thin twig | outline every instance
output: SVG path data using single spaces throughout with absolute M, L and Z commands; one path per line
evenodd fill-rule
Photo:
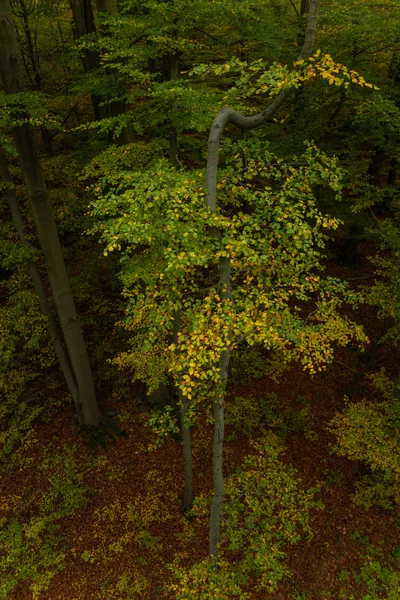
M 353 369 L 345 364 L 339 361 L 335 360 L 331 362 L 338 364 L 342 366 L 348 370 L 354 373 L 358 374 L 358 371 Z
M 376 275 L 367 275 L 369 276 L 365 276 L 359 277 L 346 279 L 346 281 L 355 281 L 371 279 L 374 279 L 378 276 Z
M 380 221 L 378 219 L 375 215 L 372 209 L 372 207 L 369 208 L 371 209 L 369 209 L 372 216 L 376 221 L 380 226 Z
M 318 312 L 319 308 L 317 308 L 308 315 L 303 324 L 303 326 L 305 326 L 312 315 Z

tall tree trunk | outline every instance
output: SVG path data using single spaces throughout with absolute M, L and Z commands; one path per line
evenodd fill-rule
M 61 337 L 59 329 L 54 315 L 49 304 L 44 285 L 37 264 L 31 259 L 27 259 L 27 265 L 33 284 L 34 288 L 39 300 L 40 310 L 47 320 L 47 327 L 50 339 L 54 346 L 55 352 L 69 389 L 72 398 L 76 406 L 78 417 L 81 412 L 78 390 Z M 6 186 L 6 193 L 10 210 L 21 244 L 28 246 L 30 244 L 26 237 L 24 223 L 17 196 L 13 188 L 7 164 L 7 159 L 0 147 L 0 176 Z
M 82 422 L 87 425 L 98 426 L 100 422 L 100 414 L 96 400 L 92 375 L 80 323 L 77 315 L 64 261 L 63 254 L 49 200 L 47 190 L 40 164 L 35 132 L 29 124 L 15 126 L 12 131 L 21 164 L 40 243 L 44 256 L 58 315 L 79 391 L 79 401 L 82 407 Z M 22 73 L 11 15 L 9 0 L 0 0 L 0 70 L 5 93 L 18 93 L 24 90 Z
M 111 14 L 115 14 L 119 12 L 119 9 L 118 4 L 116 0 L 96 0 L 97 9 L 99 13 L 104 12 Z
M 259 114 L 249 117 L 244 116 L 229 108 L 223 108 L 213 121 L 208 140 L 208 155 L 206 173 L 206 187 L 207 191 L 206 204 L 209 209 L 215 213 L 217 209 L 217 188 L 219 148 L 220 140 L 226 126 L 230 123 L 243 130 L 253 129 L 267 123 L 279 108 L 283 105 L 293 92 L 289 89 L 281 91 L 270 105 Z M 214 495 L 212 503 L 210 518 L 209 549 L 211 559 L 217 566 L 219 541 L 219 531 L 224 491 L 222 465 L 223 440 L 224 432 L 224 397 L 230 353 L 229 347 L 221 353 L 220 362 L 220 393 L 218 398 L 214 400 L 214 435 L 213 458 Z M 304 37 L 303 48 L 297 60 L 307 60 L 311 54 L 315 39 L 320 4 L 320 0 L 311 0 L 309 8 L 307 26 Z M 225 298 L 229 297 L 230 291 L 230 273 L 231 267 L 229 258 L 220 258 L 219 271 L 219 281 Z M 221 232 L 213 230 L 212 236 L 220 240 Z
M 193 501 L 193 467 L 192 458 L 190 425 L 187 420 L 188 418 L 188 400 L 179 392 L 180 417 L 180 421 L 182 434 L 184 455 L 185 489 L 184 487 L 183 506 L 183 511 L 186 512 L 192 507 Z
M 220 372 L 220 383 L 217 395 L 213 402 L 214 428 L 213 451 L 213 472 L 214 494 L 211 507 L 210 517 L 209 540 L 209 554 L 213 562 L 217 565 L 219 548 L 220 532 L 220 522 L 223 503 L 224 488 L 223 467 L 224 416 L 224 402 L 230 356 L 230 349 L 228 348 L 221 353 L 219 364 Z M 219 268 L 219 281 L 222 301 L 230 298 L 230 282 L 231 264 L 229 258 L 224 257 L 220 259 Z
M 122 100 L 116 100 L 104 106 L 104 116 L 111 118 L 114 117 L 125 114 L 127 110 L 127 104 Z M 118 14 L 119 10 L 118 3 L 114 0 L 96 0 L 96 4 L 98 13 L 106 13 L 111 15 Z M 119 145 L 123 145 L 132 142 L 134 138 L 134 134 L 132 128 L 127 124 L 122 130 L 119 135 L 114 138 L 111 131 L 110 138 L 110 143 L 115 141 Z M 102 35 L 107 36 L 108 34 L 108 27 L 102 27 L 101 29 Z M 109 75 L 114 77 L 114 73 L 110 71 Z
M 94 21 L 94 17 L 91 0 L 69 0 L 69 4 L 73 14 L 74 32 L 75 39 L 78 39 L 90 33 L 95 33 L 96 30 Z M 85 50 L 82 56 L 82 64 L 85 73 L 88 73 L 98 68 L 98 61 L 97 54 L 89 50 Z M 104 117 L 102 109 L 100 106 L 101 99 L 95 94 L 91 94 L 92 103 L 95 120 L 99 120 Z
M 299 29 L 297 38 L 298 46 L 302 47 L 304 43 L 307 27 L 307 18 L 309 13 L 310 7 L 310 0 L 301 0 L 299 16 L 298 23 L 299 21 Z M 298 114 L 304 111 L 305 106 L 305 102 L 304 91 L 303 87 L 299 87 L 295 92 L 294 103 L 294 111 Z
M 385 146 L 378 145 L 373 148 L 371 156 L 369 165 L 367 171 L 367 181 L 372 185 L 379 188 L 380 182 L 380 177 L 381 171 L 387 155 L 386 145 L 388 140 L 387 135 L 385 138 Z
M 171 123 L 171 130 L 169 138 L 169 161 L 175 166 L 179 165 L 178 156 L 178 140 L 177 129 Z M 179 54 L 175 53 L 170 59 L 170 64 L 169 77 L 170 81 L 177 81 L 179 77 Z
M 183 501 L 183 509 L 186 513 L 191 508 L 193 501 L 193 468 L 190 425 L 188 421 L 188 399 L 182 394 L 178 387 L 178 394 L 180 410 L 180 420 L 183 443 L 184 453 L 185 485 Z M 178 142 L 176 129 L 171 125 L 169 152 L 169 161 L 174 166 L 178 166 Z M 170 59 L 169 70 L 169 79 L 172 81 L 177 81 L 179 77 L 179 56 L 176 52 Z M 181 326 L 180 313 L 174 315 L 174 340 L 177 344 L 178 334 Z
M 29 9 L 25 0 L 18 0 L 13 3 L 15 16 L 21 20 L 23 32 L 24 32 L 26 51 L 19 35 L 18 36 L 21 55 L 25 58 L 23 62 L 26 70 L 34 89 L 39 92 L 42 90 L 42 78 L 40 70 L 40 64 L 36 40 L 37 36 L 33 35 L 31 29 L 30 18 L 37 7 L 31 4 Z M 52 137 L 49 130 L 44 126 L 40 126 L 41 134 L 44 147 L 47 154 L 51 156 L 53 152 L 52 141 Z M 29 60 L 30 70 L 33 73 L 31 78 L 28 65 L 26 59 L 26 54 Z M 20 10 L 17 10 L 19 6 Z
M 387 179 L 387 185 L 390 186 L 394 186 L 396 183 L 397 175 L 398 163 L 397 159 L 393 157 L 391 160 L 389 171 Z

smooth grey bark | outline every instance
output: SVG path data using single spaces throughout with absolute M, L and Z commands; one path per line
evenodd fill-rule
M 40 243 L 43 253 L 59 319 L 79 392 L 79 401 L 82 408 L 80 418 L 83 424 L 97 427 L 100 423 L 100 413 L 96 400 L 92 374 L 81 327 L 76 311 L 65 265 L 63 254 L 49 200 L 46 185 L 40 163 L 35 132 L 29 124 L 14 126 L 12 131 L 21 164 Z M 24 91 L 22 70 L 15 37 L 15 32 L 12 24 L 9 0 L 0 0 L 0 71 L 5 93 L 17 93 Z
M 57 322 L 49 304 L 48 299 L 42 279 L 37 265 L 33 259 L 27 259 L 27 265 L 39 302 L 40 310 L 47 320 L 47 328 L 50 339 L 54 346 L 55 351 L 69 390 L 79 415 L 81 409 L 80 407 L 78 390 L 62 340 Z M 27 246 L 31 245 L 26 237 L 24 222 L 21 212 L 19 202 L 12 184 L 7 164 L 7 160 L 0 147 L 0 177 L 5 184 L 7 198 L 11 213 L 21 244 Z
M 213 402 L 214 429 L 213 448 L 213 471 L 214 493 L 210 514 L 209 543 L 209 554 L 213 562 L 217 565 L 220 535 L 220 523 L 223 501 L 224 492 L 223 463 L 224 421 L 224 400 L 231 352 L 228 348 L 221 353 L 219 364 L 220 374 L 220 383 L 217 396 Z M 222 300 L 228 299 L 231 294 L 230 286 L 231 266 L 230 259 L 226 257 L 220 258 L 219 269 L 219 282 L 220 292 Z
M 268 107 L 258 114 L 251 117 L 244 116 L 229 108 L 224 107 L 213 121 L 208 140 L 208 157 L 206 171 L 206 186 L 207 190 L 206 203 L 211 212 L 216 213 L 217 207 L 217 185 L 219 148 L 220 140 L 226 126 L 232 124 L 243 130 L 250 130 L 265 124 L 285 102 L 294 91 L 289 89 L 281 92 Z M 213 400 L 214 416 L 213 471 L 214 493 L 210 516 L 209 545 L 209 552 L 211 560 L 217 566 L 219 546 L 219 532 L 224 490 L 223 470 L 224 406 L 224 398 L 230 355 L 229 348 L 221 353 L 220 362 L 220 387 L 218 397 Z M 311 0 L 310 3 L 307 23 L 302 50 L 297 60 L 306 60 L 310 57 L 315 40 L 319 9 L 321 0 Z M 223 300 L 230 297 L 230 275 L 231 267 L 229 258 L 222 257 L 219 264 L 219 284 Z M 211 232 L 214 237 L 220 238 L 221 232 L 215 230 Z
M 186 512 L 192 507 L 193 501 L 193 473 L 190 426 L 187 421 L 188 411 L 188 404 L 187 399 L 183 396 L 181 392 L 178 392 L 180 409 L 180 421 L 182 433 L 184 456 L 185 487 L 184 489 L 183 504 L 183 511 Z

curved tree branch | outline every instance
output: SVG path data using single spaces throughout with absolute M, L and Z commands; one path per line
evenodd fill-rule
M 286 89 L 281 91 L 277 97 L 262 112 L 250 117 L 243 116 L 234 110 L 226 107 L 221 110 L 214 120 L 210 132 L 208 142 L 208 156 L 206 174 L 206 186 L 208 191 L 206 201 L 208 207 L 214 212 L 216 211 L 216 192 L 218 168 L 219 143 L 225 128 L 228 124 L 232 124 L 243 130 L 250 130 L 258 127 L 266 123 L 277 111 L 284 103 L 292 93 L 293 89 Z M 312 0 L 309 14 L 303 47 L 297 60 L 307 60 L 311 55 L 316 35 L 316 29 L 320 4 L 321 0 Z

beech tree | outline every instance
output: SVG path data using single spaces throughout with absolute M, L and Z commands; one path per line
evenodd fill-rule
M 325 238 L 323 231 L 337 227 L 338 221 L 321 213 L 317 206 L 314 190 L 317 185 L 329 187 L 340 197 L 340 172 L 334 159 L 330 159 L 310 143 L 305 153 L 288 164 L 269 152 L 267 143 L 257 137 L 227 142 L 224 151 L 225 167 L 217 178 L 219 142 L 224 128 L 229 122 L 245 130 L 254 128 L 267 122 L 295 89 L 318 74 L 324 79 L 348 86 L 351 81 L 362 84 L 362 78 L 317 52 L 307 64 L 314 39 L 319 2 L 313 1 L 311 5 L 303 50 L 294 70 L 278 65 L 266 72 L 263 62 L 244 66 L 237 58 L 223 65 L 200 67 L 194 73 L 214 72 L 218 75 L 237 69 L 244 74 L 231 96 L 266 93 L 276 97 L 265 111 L 252 117 L 245 117 L 226 107 L 215 118 L 210 135 L 206 188 L 201 169 L 186 173 L 152 157 L 152 165 L 146 168 L 146 156 L 139 157 L 140 145 L 134 151 L 137 159 L 135 172 L 108 165 L 92 188 L 96 197 L 91 209 L 98 222 L 95 226 L 107 243 L 105 255 L 113 251 L 122 251 L 122 278 L 128 303 L 125 326 L 132 336 L 130 349 L 118 356 L 117 363 L 134 368 L 134 376 L 147 382 L 150 392 L 169 375 L 179 390 L 183 432 L 187 432 L 200 407 L 211 400 L 214 412 L 214 439 L 213 464 L 215 491 L 210 520 L 210 555 L 216 563 L 218 557 L 219 529 L 223 497 L 222 456 L 224 424 L 224 399 L 230 353 L 244 340 L 251 345 L 258 343 L 281 352 L 284 360 L 298 358 L 312 373 L 331 360 L 335 344 L 346 345 L 353 336 L 362 340 L 361 330 L 339 316 L 338 309 L 344 300 L 354 303 L 357 299 L 335 280 L 323 280 L 316 274 Z M 193 497 L 189 437 L 183 437 L 186 462 L 185 499 Z M 163 414 L 157 428 L 161 435 L 174 426 L 172 409 Z M 296 303 L 318 296 L 315 309 L 303 317 Z M 218 185 L 221 203 L 217 204 L 216 189 Z M 180 325 L 176 329 L 176 314 Z
M 40 243 L 43 253 L 61 327 L 68 351 L 78 390 L 78 414 L 80 422 L 85 425 L 98 426 L 100 422 L 100 413 L 96 400 L 93 379 L 82 332 L 67 274 L 61 246 L 49 201 L 46 185 L 41 168 L 35 132 L 26 115 L 22 123 L 17 121 L 12 128 L 12 134 L 15 142 L 27 189 Z M 4 92 L 11 95 L 21 94 L 24 90 L 22 70 L 15 37 L 15 32 L 12 22 L 9 0 L 1 0 L 0 5 L 0 64 L 1 76 Z
M 67 383 L 69 391 L 74 402 L 79 413 L 79 395 L 74 376 L 71 370 L 68 357 L 63 344 L 56 318 L 53 313 L 50 306 L 44 284 L 37 263 L 31 258 L 27 258 L 27 265 L 35 291 L 39 300 L 41 311 L 46 318 L 49 337 L 53 344 L 60 365 Z M 8 202 L 10 210 L 21 244 L 27 247 L 31 246 L 26 235 L 24 222 L 17 196 L 12 186 L 12 182 L 7 163 L 7 158 L 0 147 L 0 177 L 5 185 Z

